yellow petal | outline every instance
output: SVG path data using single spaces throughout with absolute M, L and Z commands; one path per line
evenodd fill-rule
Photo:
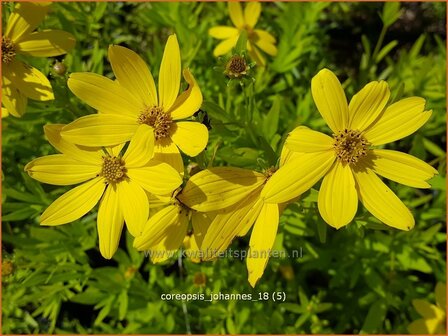
M 408 326 L 408 330 L 410 333 L 411 334 L 430 334 L 430 326 L 428 326 L 427 321 L 423 319 L 419 319 L 415 321 L 414 321 Z
M 146 106 L 157 106 L 158 103 L 157 94 L 155 83 L 151 73 L 149 70 L 147 65 L 140 56 L 130 49 L 116 45 L 109 46 L 108 55 L 114 73 L 119 83 L 138 98 L 138 100 Z
M 369 83 L 355 95 L 352 98 L 349 105 L 349 125 L 350 129 L 354 129 L 362 131 L 372 124 L 373 122 L 380 114 L 384 109 L 390 97 L 390 91 L 387 83 L 383 81 L 374 81 Z
M 3 66 L 4 76 L 14 84 L 14 85 L 22 94 L 31 99 L 41 101 L 45 101 L 54 99 L 54 97 L 51 85 L 47 77 L 35 68 L 25 64 L 18 60 L 14 60 L 6 66 Z
M 386 178 L 402 184 L 417 188 L 431 188 L 430 184 L 426 182 L 428 180 L 438 173 L 438 171 L 423 161 L 407 154 L 391 150 L 372 150 L 373 158 L 373 164 L 372 169 L 378 174 Z
M 130 180 L 125 180 L 118 183 L 116 185 L 120 206 L 121 206 L 126 226 L 132 236 L 136 237 L 140 235 L 149 216 L 149 203 L 146 194 L 139 184 L 131 178 Z
M 33 178 L 41 182 L 56 185 L 68 185 L 80 183 L 93 178 L 97 176 L 101 170 L 101 166 L 88 164 L 69 157 L 69 156 L 62 154 L 57 154 L 55 155 L 50 155 L 38 158 L 32 161 L 25 166 L 25 171 Z
M 2 92 L 2 103 L 5 107 L 9 113 L 15 117 L 22 117 L 26 110 L 27 104 L 27 100 L 26 96 L 22 94 L 19 90 L 12 85 L 5 85 L 5 81 L 3 81 Z
M 16 4 L 13 12 L 9 17 L 5 33 L 5 35 L 11 39 L 16 42 L 20 41 L 21 37 L 26 37 L 26 35 L 32 32 L 43 20 L 45 16 L 48 11 L 50 3 L 48 2 L 22 2 Z
M 189 85 L 187 90 L 182 93 L 176 100 L 170 111 L 171 117 L 175 120 L 186 118 L 191 116 L 199 110 L 202 104 L 203 99 L 201 91 L 197 83 L 188 68 L 183 71 L 185 80 L 187 81 Z
M 282 148 L 281 154 L 280 157 L 279 167 L 281 167 L 283 166 L 290 161 L 304 154 L 305 153 L 300 153 L 292 151 L 286 146 L 284 145 Z
M 6 108 L 2 106 L 1 111 L 1 117 L 2 119 L 7 117 L 9 116 L 9 112 L 8 112 L 7 108 Z
M 118 247 L 123 226 L 124 218 L 120 204 L 120 200 L 115 185 L 109 185 L 100 203 L 98 212 L 97 225 L 99 240 L 100 252 L 104 258 L 111 259 Z
M 385 224 L 401 230 L 409 230 L 413 228 L 414 224 L 414 219 L 410 211 L 394 193 L 391 189 L 387 187 L 373 171 L 368 168 L 365 168 L 354 171 L 354 175 L 358 192 L 359 199 L 370 213 Z
M 356 213 L 358 205 L 358 198 L 352 171 L 349 165 L 343 165 L 338 159 L 324 178 L 321 185 L 318 196 L 318 205 L 319 211 L 322 217 L 328 224 L 337 229 L 338 229 L 350 223 L 353 219 Z
M 270 43 L 263 39 L 258 39 L 255 43 L 261 50 L 272 56 L 276 56 L 278 52 L 277 48 L 274 44 Z
M 208 142 L 208 130 L 206 126 L 198 122 L 175 122 L 170 129 L 170 136 L 173 142 L 186 154 L 193 157 L 197 155 L 204 150 Z
M 435 297 L 437 305 L 442 308 L 446 307 L 446 301 L 447 297 L 446 292 L 446 284 L 441 282 L 438 282 L 435 288 Z
M 210 36 L 211 36 L 218 39 L 227 39 L 234 36 L 239 34 L 238 29 L 234 28 L 235 27 L 221 26 L 215 26 L 217 27 L 210 28 L 208 32 Z
M 152 159 L 145 167 L 135 168 L 130 168 L 127 173 L 128 177 L 139 184 L 143 188 L 153 194 L 162 196 L 167 194 L 171 194 L 175 189 L 179 187 L 182 182 L 182 178 L 174 168 L 167 164 Z
M 153 159 L 158 161 L 167 163 L 175 169 L 182 175 L 184 174 L 184 167 L 183 160 L 178 148 L 174 142 L 169 137 L 168 137 L 157 140 L 155 143 L 154 155 Z
M 245 25 L 241 4 L 237 1 L 229 1 L 228 3 L 228 7 L 229 13 L 231 20 L 235 26 L 235 27 L 240 28 L 241 28 Z
M 248 42 L 248 53 L 250 57 L 250 58 L 258 65 L 256 66 L 265 67 L 266 63 L 266 61 L 265 59 L 258 49 L 258 48 Z
M 53 147 L 54 147 L 60 152 L 70 157 L 79 161 L 99 166 L 102 164 L 102 157 L 104 153 L 101 148 L 80 146 L 79 145 L 75 145 L 70 142 L 65 141 L 61 136 L 62 128 L 67 125 L 61 124 L 49 124 L 44 126 L 44 132 L 47 139 Z
M 29 35 L 22 39 L 20 43 L 17 44 L 18 52 L 24 54 L 37 57 L 51 57 L 65 54 L 73 48 L 75 44 L 75 38 L 70 33 L 59 30 L 45 30 L 36 32 Z
M 436 318 L 443 318 L 444 313 L 441 309 L 434 305 L 424 300 L 420 299 L 413 299 L 412 303 L 417 312 L 423 317 L 427 319 Z
M 257 2 L 248 2 L 245 7 L 244 12 L 244 20 L 247 26 L 251 28 L 253 28 L 256 24 L 258 20 L 259 16 L 261 12 L 261 4 Z
M 176 35 L 174 34 L 169 36 L 165 48 L 160 68 L 159 77 L 159 104 L 165 111 L 169 111 L 176 99 L 179 93 L 181 74 L 181 59 L 178 41 Z
M 263 203 L 259 198 L 259 192 L 254 192 L 239 203 L 234 205 L 225 212 L 218 214 L 211 223 L 203 240 L 202 243 L 201 249 L 203 253 L 204 260 L 209 260 L 214 259 L 229 246 L 232 241 L 240 232 L 248 227 L 251 227 L 260 213 Z
M 182 208 L 177 205 L 169 205 L 158 212 L 148 220 L 144 227 L 143 233 L 139 236 L 135 238 L 133 246 L 138 250 L 149 250 L 153 246 L 160 243 L 164 239 L 167 237 L 167 229 L 171 226 L 175 226 L 181 223 L 180 217 L 185 216 L 186 211 L 184 210 L 182 216 L 180 212 L 181 212 Z
M 131 139 L 138 127 L 136 120 L 128 117 L 112 114 L 93 114 L 78 118 L 73 122 L 62 128 L 61 136 L 65 140 L 79 145 L 88 146 L 111 146 L 123 143 Z
M 235 47 L 236 44 L 239 37 L 239 34 L 226 39 L 218 44 L 215 48 L 212 54 L 216 57 L 224 55 L 231 51 L 233 47 Z
M 183 244 L 185 248 L 185 253 L 188 258 L 193 262 L 195 263 L 199 263 L 202 261 L 202 257 L 200 249 L 197 244 L 196 239 L 194 235 L 186 235 L 184 239 Z
M 97 204 L 103 193 L 106 186 L 103 178 L 96 178 L 72 189 L 61 196 L 57 199 L 45 210 L 40 219 L 42 225 L 51 225 L 49 226 L 64 224 L 77 220 L 88 212 Z
M 297 152 L 312 152 L 325 151 L 332 150 L 332 146 L 335 141 L 330 137 L 320 132 L 315 131 L 303 126 L 299 126 L 289 133 L 285 143 L 285 147 L 292 151 Z
M 217 167 L 204 170 L 190 177 L 178 198 L 182 203 L 197 211 L 206 212 L 224 209 L 243 200 L 256 189 L 262 186 L 266 179 L 264 175 L 251 170 L 233 167 Z
M 263 40 L 267 42 L 267 43 L 274 44 L 276 43 L 276 40 L 274 36 L 268 32 L 264 30 L 256 29 L 254 29 L 254 31 L 258 37 L 258 38 Z
M 148 126 L 144 124 L 139 125 L 134 135 L 131 140 L 129 145 L 123 157 L 125 163 L 127 168 L 140 167 L 146 164 L 154 155 L 154 135 L 153 130 Z
M 418 97 L 410 97 L 401 100 L 387 107 L 377 119 L 364 133 L 365 138 L 371 143 L 376 146 L 384 144 L 398 140 L 412 134 L 425 124 L 432 114 L 432 111 L 425 111 L 425 99 Z
M 325 152 L 306 153 L 288 162 L 277 171 L 273 175 L 268 181 L 263 189 L 261 196 L 267 203 L 282 203 L 290 200 L 300 195 L 309 189 L 317 182 L 321 179 L 330 168 L 335 159 L 335 154 L 331 151 L 323 151 Z
M 264 204 L 256 221 L 251 235 L 250 244 L 247 260 L 246 258 L 248 273 L 248 280 L 253 288 L 263 274 L 267 264 L 275 239 L 279 221 L 279 210 L 277 204 Z
M 93 73 L 72 73 L 69 78 L 67 84 L 71 91 L 80 99 L 95 109 L 107 114 L 114 114 L 120 116 L 125 116 L 133 118 L 137 121 L 137 119 L 144 106 L 137 98 L 126 89 L 118 83 L 103 76 Z
M 334 73 L 327 69 L 322 69 L 317 75 L 313 77 L 311 85 L 311 90 L 314 101 L 320 113 L 332 131 L 336 133 L 344 129 L 348 126 L 348 106 L 346 97 L 343 89 L 338 79 L 334 74 Z
M 191 216 L 191 220 L 193 229 L 193 236 L 195 244 L 200 248 L 202 244 L 202 242 L 212 221 L 214 217 L 207 214 L 194 211 Z

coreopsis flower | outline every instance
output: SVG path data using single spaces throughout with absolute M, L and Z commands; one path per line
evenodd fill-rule
M 28 98 L 39 101 L 46 101 L 54 99 L 52 88 L 50 83 L 46 76 L 37 69 L 26 64 L 20 60 L 20 56 L 50 57 L 64 54 L 74 47 L 75 41 L 74 37 L 65 31 L 53 30 L 34 31 L 43 20 L 51 3 L 47 2 L 38 3 L 23 2 L 17 3 L 7 22 L 1 44 L 2 48 L 2 118 L 10 114 L 16 117 L 21 117 L 25 112 Z
M 220 255 L 230 244 L 235 237 L 246 235 L 253 225 L 246 262 L 248 270 L 248 279 L 253 288 L 263 274 L 267 264 L 275 239 L 279 222 L 279 215 L 283 208 L 281 205 L 265 203 L 260 195 L 267 181 L 276 174 L 273 168 L 261 173 L 246 169 L 227 167 L 217 167 L 203 170 L 190 178 L 179 198 L 182 203 L 197 211 L 204 212 L 217 212 L 206 232 L 200 247 L 204 260 L 211 260 Z M 289 154 L 284 150 L 281 161 L 283 163 Z
M 45 210 L 40 219 L 42 225 L 52 226 L 69 223 L 78 219 L 87 213 L 99 202 L 97 222 L 100 250 L 103 257 L 110 259 L 117 249 L 124 221 L 128 229 L 133 236 L 140 235 L 149 214 L 149 205 L 147 192 L 157 195 L 164 195 L 172 192 L 181 184 L 182 180 L 178 172 L 167 164 L 153 160 L 154 138 L 147 125 L 141 125 L 136 131 L 123 155 L 120 155 L 124 145 L 119 145 L 103 149 L 73 145 L 62 138 L 60 132 L 64 125 L 47 125 L 44 130 L 49 141 L 61 154 L 50 155 L 38 158 L 27 164 L 25 169 L 31 177 L 41 182 L 57 185 L 65 185 L 82 184 L 65 193 L 57 199 Z
M 436 305 L 432 304 L 425 300 L 419 299 L 413 300 L 412 303 L 418 314 L 422 316 L 422 318 L 412 322 L 408 327 L 408 331 L 412 334 L 438 334 L 442 335 L 446 334 L 446 285 L 443 283 L 437 283 L 435 290 Z
M 144 61 L 135 52 L 120 46 L 110 46 L 108 53 L 116 81 L 107 78 L 93 73 L 72 73 L 68 81 L 68 85 L 72 92 L 89 105 L 98 110 L 98 114 L 89 115 L 79 118 L 65 127 L 62 132 L 62 138 L 79 145 L 90 146 L 109 146 L 124 143 L 132 137 L 141 124 L 149 125 L 155 137 L 155 159 L 169 163 L 179 171 L 183 173 L 183 162 L 179 150 L 190 156 L 196 156 L 204 149 L 208 141 L 208 132 L 207 127 L 198 122 L 181 120 L 190 117 L 199 110 L 202 103 L 202 94 L 194 78 L 188 69 L 183 70 L 184 77 L 189 85 L 188 89 L 179 95 L 179 91 L 181 79 L 181 63 L 179 46 L 175 35 L 171 35 L 166 44 L 160 68 L 159 76 L 158 95 L 152 75 Z
M 187 254 L 194 262 L 198 262 L 202 259 L 200 253 L 199 248 L 213 216 L 212 214 L 208 214 L 200 213 L 189 208 L 178 199 L 183 191 L 179 190 L 171 197 L 168 198 L 160 197 L 165 203 L 163 207 L 152 216 L 148 220 L 144 227 L 143 233 L 134 239 L 134 247 L 139 250 L 144 250 L 148 251 L 153 263 L 157 263 L 162 262 L 168 259 L 184 244 L 187 250 Z M 187 234 L 190 221 L 193 231 L 192 235 Z
M 264 30 L 254 29 L 259 18 L 261 10 L 261 4 L 257 2 L 248 2 L 243 12 L 240 2 L 230 1 L 228 6 L 230 17 L 235 27 L 223 26 L 214 27 L 209 30 L 209 34 L 215 38 L 225 40 L 218 44 L 214 50 L 214 55 L 217 57 L 225 54 L 231 51 L 236 45 L 239 37 L 242 31 L 247 32 L 247 48 L 249 55 L 258 65 L 263 66 L 267 63 L 259 49 L 272 56 L 277 55 L 277 49 L 275 45 L 276 40 L 271 34 Z
M 382 180 L 377 175 L 381 176 L 402 184 L 418 188 L 430 188 L 426 181 L 438 173 L 433 167 L 410 155 L 392 150 L 374 148 L 400 139 L 411 134 L 420 128 L 431 116 L 432 111 L 425 111 L 425 100 L 417 96 L 403 99 L 386 107 L 390 96 L 388 85 L 383 81 L 375 81 L 368 84 L 352 98 L 348 105 L 342 86 L 336 77 L 330 70 L 322 69 L 312 80 L 311 91 L 319 112 L 333 132 L 331 136 L 303 127 L 298 127 L 289 134 L 284 146 L 300 155 L 286 164 L 268 181 L 261 196 L 268 203 L 282 203 L 300 195 L 310 188 L 324 176 L 318 195 L 318 208 L 323 219 L 330 225 L 338 229 L 351 222 L 357 211 L 359 199 L 372 215 L 387 225 L 403 230 L 409 230 L 415 225 L 412 213 Z

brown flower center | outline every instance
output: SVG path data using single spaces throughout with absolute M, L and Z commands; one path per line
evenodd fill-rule
M 120 157 L 108 156 L 104 156 L 103 159 L 102 172 L 101 170 L 100 176 L 102 176 L 106 179 L 108 183 L 115 183 L 120 182 L 128 176 L 126 174 L 127 170 L 124 161 Z
M 342 163 L 349 164 L 356 164 L 361 158 L 366 156 L 368 151 L 369 144 L 367 140 L 363 137 L 360 131 L 356 130 L 351 130 L 345 129 L 337 134 L 333 134 L 334 142 L 333 146 L 335 150 L 336 154 L 338 158 Z
M 10 38 L 6 37 L 2 37 L 1 49 L 2 51 L 2 62 L 6 64 L 10 63 L 14 58 L 16 55 L 16 48 L 14 44 Z
M 146 108 L 143 110 L 138 118 L 138 123 L 148 125 L 154 128 L 154 135 L 156 140 L 167 137 L 169 135 L 169 131 L 172 124 L 172 116 L 168 113 L 164 112 L 162 108 L 154 106 L 155 107 Z
M 226 67 L 225 74 L 229 77 L 239 78 L 246 74 L 249 68 L 245 59 L 243 56 L 235 55 L 229 59 L 229 60 L 226 65 Z

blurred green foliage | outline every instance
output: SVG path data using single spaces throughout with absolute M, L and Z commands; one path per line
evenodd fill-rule
M 206 34 L 210 27 L 229 23 L 226 3 L 125 3 L 74 3 L 55 3 L 42 27 L 61 28 L 75 35 L 78 43 L 73 51 L 60 59 L 69 71 L 61 76 L 52 69 L 56 59 L 30 59 L 30 63 L 49 74 L 57 99 L 49 103 L 30 103 L 23 119 L 2 119 L 2 288 L 3 333 L 204 333 L 407 333 L 407 326 L 419 316 L 411 305 L 412 299 L 423 298 L 434 301 L 433 289 L 437 282 L 446 282 L 446 206 L 446 92 L 445 3 L 408 4 L 388 3 L 264 3 L 259 26 L 277 36 L 279 52 L 275 58 L 270 58 L 266 69 L 255 68 L 253 85 L 227 85 L 228 78 L 214 69 L 219 62 L 211 54 L 217 42 Z M 94 213 L 74 223 L 54 228 L 39 227 L 38 216 L 65 188 L 43 185 L 30 179 L 23 171 L 24 164 L 36 157 L 54 153 L 54 149 L 45 141 L 42 126 L 48 123 L 66 123 L 94 111 L 74 97 L 66 86 L 68 72 L 89 71 L 112 76 L 107 57 L 108 44 L 121 44 L 137 52 L 145 59 L 156 77 L 167 35 L 175 32 L 178 36 L 184 67 L 190 67 L 204 94 L 203 109 L 211 120 L 210 142 L 205 153 L 196 158 L 188 158 L 185 163 L 196 162 L 202 167 L 224 164 L 259 169 L 275 165 L 287 133 L 300 123 L 325 132 L 326 128 L 315 107 L 310 92 L 310 79 L 324 66 L 336 72 L 350 96 L 371 80 L 386 79 L 391 87 L 393 100 L 414 95 L 427 98 L 427 108 L 434 111 L 431 120 L 417 133 L 387 147 L 410 153 L 432 164 L 441 173 L 431 180 L 432 190 L 417 190 L 387 182 L 414 213 L 417 226 L 410 232 L 399 232 L 388 228 L 360 208 L 354 223 L 339 231 L 331 229 L 317 215 L 317 189 L 313 189 L 284 211 L 275 247 L 279 250 L 301 250 L 299 258 L 271 258 L 263 278 L 255 289 L 249 288 L 244 260 L 228 258 L 196 265 L 187 259 L 173 258 L 162 265 L 152 265 L 144 255 L 134 251 L 130 235 L 123 235 L 119 250 L 111 261 L 103 260 L 98 252 Z M 252 301 L 163 301 L 162 293 L 219 293 L 252 293 L 255 299 L 261 293 L 285 292 L 286 302 Z M 6 3 L 3 7 L 3 25 L 13 6 Z M 247 239 L 239 239 L 231 247 L 247 248 Z M 412 14 L 415 20 L 408 23 L 406 17 Z

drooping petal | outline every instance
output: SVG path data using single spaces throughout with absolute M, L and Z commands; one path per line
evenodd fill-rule
M 25 171 L 33 178 L 41 182 L 56 185 L 70 185 L 80 183 L 96 177 L 101 172 L 101 166 L 89 164 L 79 161 L 63 154 L 56 154 L 54 155 L 50 155 L 38 158 L 28 163 L 25 167 Z
M 256 221 L 251 235 L 250 244 L 249 242 L 250 247 L 248 252 L 248 256 L 246 260 L 248 272 L 248 280 L 253 288 L 263 274 L 270 256 L 271 250 L 275 241 L 279 220 L 279 210 L 277 204 L 264 204 Z
M 303 126 L 299 126 L 289 133 L 285 143 L 285 147 L 292 151 L 297 152 L 304 152 L 302 153 L 313 152 L 326 151 L 331 150 L 334 140 L 327 135 L 320 132 L 315 131 Z
M 134 135 L 131 140 L 129 145 L 123 157 L 127 168 L 141 167 L 147 163 L 154 155 L 154 134 L 152 129 L 148 125 L 142 124 L 138 126 L 138 127 Z
M 136 120 L 122 115 L 110 114 L 94 114 L 85 116 L 79 118 L 62 128 L 61 136 L 65 140 L 79 145 L 88 146 L 111 146 L 123 143 L 131 139 L 138 127 Z
M 242 28 L 245 24 L 244 20 L 243 11 L 241 5 L 238 1 L 229 1 L 228 4 L 229 15 L 234 25 L 238 28 Z
M 171 226 L 175 226 L 181 223 L 180 217 L 186 215 L 185 209 L 181 215 L 182 208 L 177 205 L 169 205 L 158 212 L 150 218 L 144 226 L 143 233 L 139 236 L 135 238 L 133 246 L 138 250 L 150 250 L 152 246 L 159 244 L 162 240 L 166 238 L 167 229 Z
M 263 189 L 261 196 L 267 203 L 282 203 L 290 200 L 302 194 L 310 188 L 323 177 L 330 168 L 335 159 L 335 154 L 331 151 L 323 151 L 325 152 L 306 153 L 288 162 L 277 171 L 273 175 L 268 181 Z
M 143 59 L 135 52 L 127 48 L 116 45 L 109 46 L 108 55 L 114 73 L 119 83 L 138 98 L 138 100 L 148 107 L 157 106 L 158 102 L 157 93 L 155 83 L 152 75 Z
M 193 235 L 194 241 L 198 248 L 202 247 L 202 242 L 212 221 L 215 217 L 209 213 L 207 214 L 194 211 L 191 215 L 191 219 L 193 230 Z
M 225 212 L 217 214 L 209 227 L 202 243 L 201 249 L 205 260 L 209 260 L 214 259 L 229 246 L 232 241 L 242 230 L 246 230 L 247 227 L 251 227 L 260 213 L 263 203 L 259 198 L 259 191 L 255 191 L 239 203 L 229 208 Z
M 372 124 L 373 122 L 380 114 L 384 109 L 390 97 L 390 90 L 387 83 L 384 81 L 374 81 L 369 83 L 355 95 L 352 98 L 349 105 L 349 128 L 362 131 Z
M 244 19 L 245 23 L 248 27 L 253 28 L 256 24 L 260 15 L 261 11 L 261 4 L 258 2 L 248 2 L 245 7 L 244 12 Z
M 46 101 L 54 99 L 52 87 L 46 76 L 35 68 L 25 64 L 16 59 L 6 66 L 3 66 L 3 74 L 22 94 L 31 99 L 41 101 Z
M 179 96 L 174 103 L 169 112 L 171 113 L 171 117 L 175 120 L 186 118 L 190 117 L 199 110 L 202 104 L 203 99 L 201 91 L 196 81 L 191 73 L 188 69 L 184 69 L 183 74 L 185 79 L 189 85 L 188 89 Z
M 102 162 L 102 157 L 104 153 L 101 148 L 80 146 L 72 144 L 72 143 L 65 140 L 61 137 L 61 132 L 63 127 L 67 125 L 63 124 L 49 124 L 44 126 L 44 132 L 47 139 L 53 147 L 55 147 L 59 152 L 79 161 L 99 166 Z
M 193 157 L 197 155 L 204 150 L 208 142 L 208 130 L 206 126 L 198 122 L 190 122 L 178 122 L 174 123 L 170 129 L 170 136 L 173 142 L 186 154 Z
M 276 46 L 273 44 L 266 41 L 262 39 L 260 39 L 255 42 L 258 47 L 263 51 L 272 56 L 276 56 L 278 51 Z
M 97 225 L 99 240 L 100 252 L 103 257 L 107 259 L 111 259 L 118 247 L 123 226 L 124 219 L 118 193 L 115 185 L 109 185 L 100 203 L 97 220 Z
M 248 41 L 247 47 L 248 49 L 248 53 L 250 57 L 257 65 L 257 66 L 264 67 L 266 66 L 266 60 L 255 45 L 253 45 Z
M 103 193 L 106 186 L 104 179 L 98 177 L 72 189 L 61 196 L 57 199 L 45 210 L 40 219 L 41 225 L 47 225 L 51 226 L 64 224 L 72 222 L 80 218 L 88 212 L 97 204 Z
M 264 175 L 251 170 L 233 167 L 214 167 L 202 171 L 190 177 L 182 191 L 177 197 L 182 203 L 195 210 L 202 212 L 208 212 L 227 208 L 241 201 L 250 195 L 253 191 L 262 186 L 266 179 Z
M 180 175 L 174 168 L 167 164 L 152 159 L 145 167 L 133 168 L 128 169 L 127 175 L 132 180 L 138 183 L 143 188 L 153 194 L 162 196 L 167 194 L 171 194 L 175 189 L 179 187 L 182 182 L 182 179 Z
M 426 182 L 428 180 L 438 173 L 437 170 L 432 167 L 425 162 L 413 156 L 393 150 L 382 150 L 378 149 L 372 151 L 373 157 L 373 171 L 386 178 L 402 184 L 417 188 L 431 188 L 430 184 Z
M 132 178 L 129 180 L 124 180 L 116 184 L 119 201 L 119 205 L 122 209 L 123 214 L 127 229 L 128 229 L 132 236 L 137 237 L 142 233 L 143 227 L 149 216 L 149 203 L 146 194 L 138 182 L 134 181 Z
M 5 79 L 2 84 L 3 84 L 2 89 L 2 105 L 7 109 L 8 113 L 18 118 L 22 117 L 26 110 L 27 100 L 26 96 L 21 93 L 17 88 L 12 85 L 5 85 Z
M 75 39 L 71 33 L 59 30 L 42 30 L 44 31 L 35 32 L 27 36 L 17 44 L 17 52 L 24 54 L 37 57 L 51 57 L 65 54 L 73 48 L 75 44 Z
M 222 41 L 216 46 L 212 54 L 216 57 L 224 55 L 231 51 L 231 50 L 236 44 L 239 37 L 239 34 L 238 34 Z
M 184 174 L 184 166 L 182 158 L 178 148 L 174 142 L 168 137 L 156 140 L 155 145 L 154 155 L 153 159 L 162 162 L 164 162 L 170 165 L 174 168 L 182 175 Z
M 311 85 L 311 90 L 314 101 L 320 113 L 332 131 L 336 133 L 344 129 L 348 126 L 348 106 L 346 97 L 343 89 L 338 79 L 334 74 L 334 73 L 327 69 L 322 69 L 317 75 L 313 77 Z
M 218 39 L 227 39 L 239 34 L 239 30 L 233 27 L 223 26 L 217 26 L 209 29 L 208 33 L 211 36 Z
M 72 73 L 69 78 L 67 84 L 71 91 L 80 99 L 95 109 L 100 111 L 105 114 L 113 114 L 125 116 L 133 118 L 136 120 L 144 106 L 136 97 L 125 88 L 118 83 L 106 77 L 93 73 Z
M 349 165 L 343 165 L 338 159 L 324 178 L 321 185 L 318 196 L 318 205 L 319 211 L 322 217 L 328 224 L 337 229 L 338 229 L 350 223 L 353 219 L 356 213 L 358 205 L 358 198 L 352 171 Z
M 159 79 L 159 104 L 165 111 L 169 111 L 174 103 L 179 93 L 181 74 L 181 59 L 178 41 L 176 35 L 174 34 L 169 36 L 165 48 L 160 68 Z
M 387 107 L 379 117 L 371 125 L 364 133 L 365 138 L 371 143 L 376 146 L 395 141 L 405 137 L 415 132 L 426 123 L 432 114 L 432 110 L 428 111 L 425 111 L 425 99 L 418 97 L 410 97 L 401 100 Z
M 354 171 L 354 175 L 359 199 L 370 213 L 385 224 L 398 229 L 407 231 L 413 228 L 414 224 L 414 220 L 413 216 L 409 210 L 397 196 L 393 192 L 390 188 L 388 188 L 374 172 L 368 168 L 367 168 Z
M 9 37 L 15 42 L 20 41 L 22 37 L 27 37 L 27 34 L 31 33 L 43 20 L 49 8 L 50 2 L 22 2 L 16 4 L 13 12 L 10 16 L 6 27 L 5 36 Z

